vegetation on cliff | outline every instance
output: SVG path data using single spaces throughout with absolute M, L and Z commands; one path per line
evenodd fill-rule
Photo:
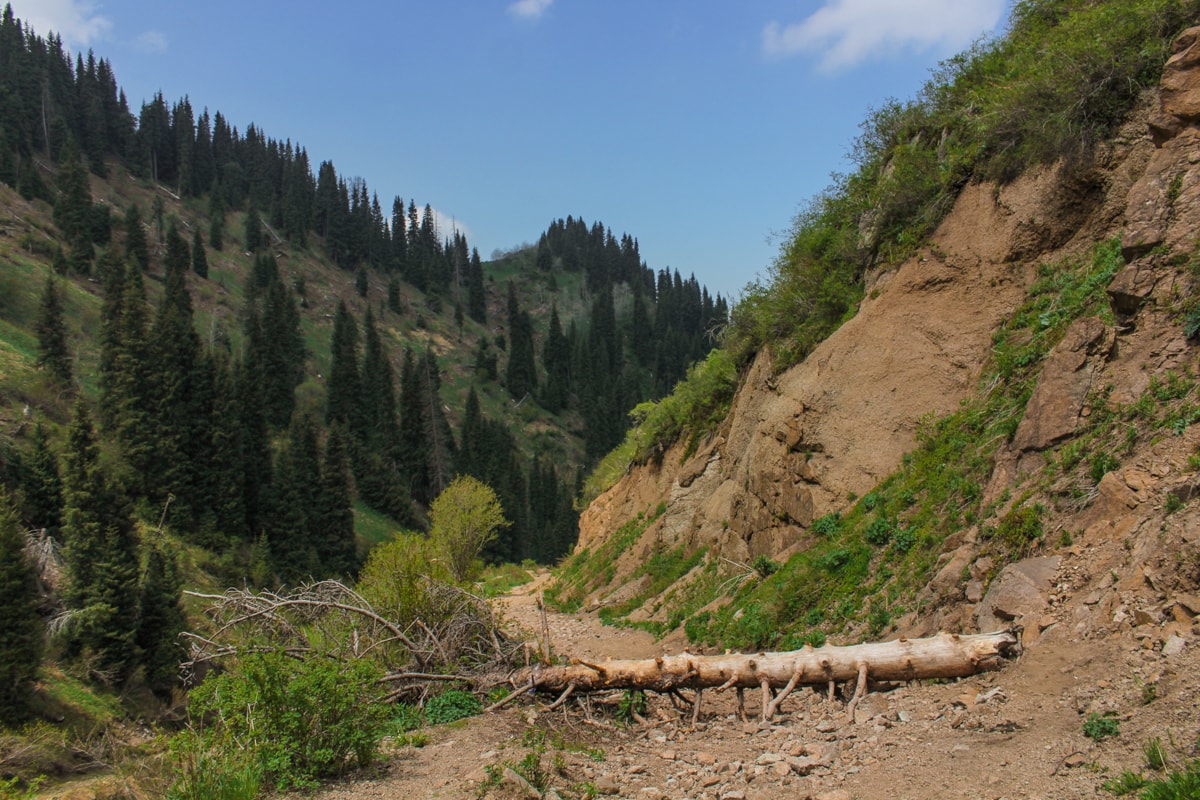
M 1138 3 L 1085 0 L 1024 0 L 1015 4 L 1006 36 L 982 42 L 943 63 L 915 99 L 891 102 L 869 114 L 851 151 L 855 171 L 841 177 L 798 212 L 766 277 L 749 285 L 734 309 L 722 345 L 726 360 L 744 368 L 755 354 L 768 349 L 778 372 L 800 361 L 856 311 L 867 273 L 897 264 L 917 249 L 950 209 L 962 187 L 972 180 L 1008 181 L 1030 167 L 1062 160 L 1071 168 L 1085 169 L 1096 146 L 1121 123 L 1143 91 L 1156 84 L 1174 37 L 1200 14 L 1196 0 L 1148 0 Z M 662 404 L 671 408 L 639 407 L 639 426 L 629 432 L 625 442 L 589 480 L 589 498 L 611 485 L 629 463 L 640 462 L 686 435 L 694 438 L 715 429 L 727 411 L 736 387 L 712 365 L 693 371 Z M 685 422 L 664 425 L 663 418 Z

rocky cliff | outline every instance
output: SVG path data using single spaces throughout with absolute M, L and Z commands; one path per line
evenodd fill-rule
M 1024 301 L 1041 265 L 1084 252 L 1100 241 L 1119 237 L 1125 265 L 1107 287 L 1113 315 L 1077 319 L 1045 359 L 1017 428 L 995 453 L 984 492 L 995 514 L 1040 497 L 1050 510 L 1036 558 L 1008 566 L 981 555 L 978 524 L 950 537 L 935 576 L 923 594 L 925 611 L 898 621 L 903 629 L 992 627 L 1019 620 L 1032 641 L 1045 628 L 1066 620 L 1085 632 L 1123 624 L 1178 622 L 1179 630 L 1155 633 L 1158 643 L 1187 630 L 1195 610 L 1197 524 L 1195 458 L 1200 415 L 1184 414 L 1167 433 L 1139 429 L 1133 416 L 1118 466 L 1069 498 L 1055 486 L 1055 468 L 1094 408 L 1127 409 L 1158 387 L 1195 372 L 1196 349 L 1186 338 L 1180 315 L 1193 291 L 1197 236 L 1200 231 L 1200 31 L 1198 27 L 1179 38 L 1158 90 L 1147 94 L 1120 133 L 1080 163 L 1042 168 L 1005 185 L 971 183 L 921 251 L 900 265 L 871 274 L 859 312 L 797 366 L 776 375 L 770 352 L 761 352 L 745 375 L 727 420 L 693 455 L 679 444 L 656 463 L 636 466 L 582 515 L 579 550 L 597 549 L 630 519 L 660 511 L 584 601 L 595 606 L 639 596 L 626 579 L 652 554 L 681 547 L 736 565 L 765 556 L 780 562 L 814 543 L 813 521 L 832 512 L 843 512 L 897 468 L 914 445 L 920 422 L 953 412 L 963 400 L 994 388 L 979 384 L 999 327 Z M 630 618 L 660 615 L 664 592 L 656 592 Z M 1068 614 L 1064 603 L 1086 589 Z M 1195 399 L 1196 389 L 1188 382 L 1182 394 Z

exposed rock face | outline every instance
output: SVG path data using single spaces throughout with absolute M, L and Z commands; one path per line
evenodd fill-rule
M 660 463 L 638 467 L 588 507 L 581 518 L 580 548 L 589 547 L 628 520 L 665 502 L 666 512 L 618 563 L 616 584 L 657 547 L 706 546 L 730 560 L 746 563 L 759 554 L 782 559 L 811 542 L 807 529 L 815 518 L 846 506 L 848 493 L 863 494 L 898 466 L 904 453 L 912 449 L 921 417 L 950 413 L 972 389 L 990 349 L 993 330 L 1022 300 L 1035 262 L 1013 259 L 1016 245 L 1022 253 L 1069 237 L 1060 226 L 1075 182 L 1051 167 L 1002 187 L 968 185 L 924 252 L 891 271 L 872 277 L 870 294 L 857 314 L 799 365 L 774 376 L 770 353 L 759 354 L 735 398 L 730 416 L 715 436 L 684 462 L 680 446 L 668 452 Z M 1074 381 L 1086 381 L 1113 337 L 1099 323 L 1082 326 L 1060 358 L 1073 364 Z M 1047 422 L 1039 441 L 1078 416 L 1080 400 L 1075 384 L 1062 388 L 1046 388 Z M 1114 202 L 1099 194 L 1084 197 L 1092 204 L 1069 211 L 1086 228 Z M 1051 425 L 1056 396 L 1072 398 Z M 1080 245 L 1093 241 L 1091 229 Z M 1132 147 L 1150 147 L 1146 140 Z
M 1077 320 L 1071 325 L 1061 342 L 1048 355 L 1037 384 L 1011 444 L 1015 450 L 1042 450 L 1075 433 L 1095 374 L 1111 352 L 1116 337 L 1100 319 L 1090 317 Z

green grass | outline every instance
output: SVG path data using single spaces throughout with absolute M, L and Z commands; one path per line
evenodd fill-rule
M 391 540 L 401 529 L 397 523 L 386 515 L 372 509 L 360 501 L 355 501 L 353 509 L 354 515 L 354 527 L 356 535 L 370 547 Z

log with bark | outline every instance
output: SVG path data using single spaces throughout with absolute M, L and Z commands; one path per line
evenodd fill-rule
M 572 694 L 625 689 L 670 693 L 685 690 L 763 688 L 764 717 L 770 719 L 788 694 L 800 685 L 832 686 L 837 683 L 856 680 L 856 693 L 847 710 L 851 714 L 869 681 L 902 681 L 937 678 L 955 678 L 998 669 L 1019 651 L 1018 631 L 1007 630 L 986 634 L 962 635 L 945 633 L 922 639 L 903 638 L 888 642 L 814 648 L 809 646 L 797 651 L 747 654 L 696 655 L 687 653 L 641 660 L 610 660 L 595 664 L 577 660 L 568 665 L 536 666 L 520 670 L 511 677 L 514 686 L 559 695 L 560 702 Z

